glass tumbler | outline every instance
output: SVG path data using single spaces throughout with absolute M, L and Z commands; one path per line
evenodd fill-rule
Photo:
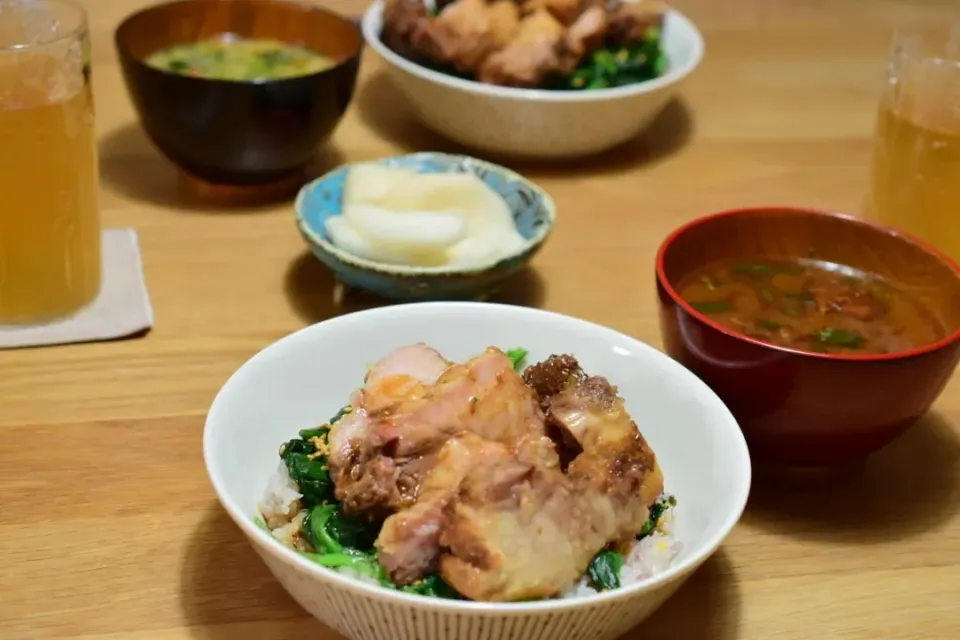
M 101 282 L 101 234 L 97 202 L 98 180 L 94 115 L 90 82 L 89 45 L 86 15 L 81 6 L 67 0 L 0 0 L 0 221 L 0 325 L 27 325 L 53 321 L 76 313 L 97 298 Z

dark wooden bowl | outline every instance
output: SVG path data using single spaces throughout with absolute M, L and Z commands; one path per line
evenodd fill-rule
M 849 216 L 799 209 L 769 208 L 729 211 L 698 219 L 673 232 L 661 245 L 656 262 L 661 328 L 666 351 L 711 386 L 736 415 L 758 467 L 786 467 L 837 466 L 857 461 L 895 439 L 925 413 L 943 389 L 960 359 L 960 271 L 955 263 L 935 249 L 896 231 Z M 819 259 L 844 264 L 881 276 L 926 300 L 946 325 L 948 338 L 910 351 L 880 355 L 817 354 L 776 347 L 755 340 L 710 320 L 681 299 L 676 286 L 691 272 L 709 262 L 734 259 L 805 257 L 813 249 Z
M 145 131 L 161 151 L 182 169 L 209 182 L 246 185 L 272 182 L 304 168 L 338 124 L 352 98 L 362 50 L 362 36 L 353 22 L 313 5 L 281 0 L 183 0 L 147 8 L 127 18 L 115 32 L 115 41 L 127 88 Z M 315 74 L 266 82 L 237 82 L 188 77 L 152 68 L 143 61 L 150 55 L 170 46 L 209 38 L 228 32 L 242 37 L 275 39 L 309 49 L 339 61 L 336 66 Z

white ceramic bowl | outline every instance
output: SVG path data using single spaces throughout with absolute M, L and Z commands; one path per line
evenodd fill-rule
M 599 152 L 630 140 L 647 127 L 676 93 L 681 81 L 697 67 L 703 56 L 704 42 L 695 25 L 679 11 L 670 10 L 666 18 L 663 40 L 669 63 L 667 72 L 659 78 L 625 87 L 586 91 L 556 91 L 521 89 L 489 85 L 462 79 L 428 69 L 395 53 L 381 41 L 384 1 L 375 0 L 363 15 L 362 29 L 366 42 L 385 61 L 389 76 L 406 98 L 419 120 L 429 128 L 466 146 L 490 152 L 519 156 L 550 158 L 575 157 Z
M 740 518 L 748 495 L 752 471 L 746 445 L 734 418 L 714 393 L 689 371 L 654 348 L 612 330 L 585 321 L 529 308 L 481 303 L 422 303 L 387 307 L 342 316 L 306 328 L 276 342 L 249 360 L 228 380 L 215 399 L 205 425 L 204 452 L 207 469 L 218 498 L 281 584 L 304 608 L 328 626 L 354 640 L 497 640 L 511 637 L 526 640 L 613 640 L 643 620 L 679 587 L 688 576 L 715 551 Z M 317 566 L 274 540 L 254 523 L 259 499 L 278 464 L 278 447 L 302 429 L 327 420 L 361 382 L 366 366 L 399 345 L 425 341 L 452 359 L 463 359 L 491 345 L 528 348 L 531 363 L 555 353 L 572 352 L 590 373 L 606 376 L 619 387 L 630 411 L 660 459 L 668 491 L 677 497 L 675 534 L 684 548 L 668 571 L 630 586 L 586 598 L 513 604 L 487 604 L 425 598 L 371 586 Z

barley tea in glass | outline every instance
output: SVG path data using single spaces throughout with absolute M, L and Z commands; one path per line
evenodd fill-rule
M 868 215 L 880 221 L 906 230 L 937 246 L 955 259 L 960 259 L 960 23 L 935 26 L 912 26 L 899 29 L 895 36 L 888 64 L 887 81 L 880 104 L 874 143 L 871 188 L 867 205 Z
M 98 187 L 95 127 L 90 79 L 89 44 L 85 11 L 69 0 L 0 0 L 0 325 L 27 325 L 52 321 L 72 315 L 95 300 L 101 285 L 101 243 L 97 196 Z

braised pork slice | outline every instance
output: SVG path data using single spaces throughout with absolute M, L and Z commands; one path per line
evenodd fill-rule
M 618 520 L 618 528 L 613 539 L 620 542 L 631 540 L 647 521 L 650 507 L 664 491 L 663 476 L 656 457 L 627 411 L 615 388 L 604 377 L 588 377 L 580 384 L 567 388 L 552 398 L 548 412 L 550 423 L 560 427 L 581 446 L 582 452 L 570 464 L 567 471 L 569 477 L 581 486 L 588 486 L 608 497 L 615 503 Z
M 449 510 L 448 520 L 441 533 L 440 544 L 447 550 L 438 563 L 442 577 L 459 592 L 472 600 L 485 601 L 521 601 L 552 596 L 572 584 L 583 575 L 592 559 L 606 544 L 617 527 L 618 520 L 613 500 L 592 490 L 585 491 L 556 468 L 532 468 L 523 482 L 510 484 L 490 482 L 491 478 L 500 478 L 499 460 L 491 456 L 475 468 L 462 484 L 459 497 Z
M 408 584 L 434 571 L 441 552 L 440 541 L 442 528 L 446 526 L 449 508 L 459 499 L 463 482 L 478 466 L 496 469 L 496 476 L 487 478 L 491 486 L 512 487 L 534 468 L 532 462 L 522 460 L 508 447 L 467 432 L 450 438 L 443 446 L 432 469 L 423 484 L 416 504 L 391 516 L 386 520 L 376 543 L 381 564 L 397 584 Z
M 552 596 L 581 578 L 595 554 L 608 545 L 631 541 L 647 521 L 650 506 L 663 491 L 663 479 L 656 458 L 627 412 L 615 388 L 605 378 L 588 376 L 573 356 L 554 356 L 518 375 L 505 353 L 492 347 L 461 364 L 453 364 L 423 344 L 400 348 L 370 368 L 362 388 L 352 396 L 352 411 L 331 428 L 329 461 L 338 496 L 347 512 L 385 519 L 376 544 L 381 564 L 396 584 L 407 585 L 435 571 L 465 597 L 480 601 L 518 601 Z M 550 436 L 550 427 L 562 433 L 564 440 L 559 446 Z M 560 453 L 573 452 L 568 467 L 561 464 Z
M 396 350 L 376 364 L 367 375 L 364 388 L 354 395 L 351 412 L 333 427 L 330 434 L 330 465 L 336 487 L 336 496 L 351 515 L 373 510 L 380 518 L 416 502 L 422 483 L 442 446 L 454 435 L 466 431 L 496 442 L 512 444 L 528 437 L 539 438 L 545 435 L 543 415 L 534 392 L 513 369 L 512 361 L 501 351 L 492 348 L 462 364 L 451 365 L 437 352 L 424 345 L 414 345 Z
M 472 600 L 509 601 L 548 597 L 579 579 L 596 553 L 609 544 L 630 544 L 649 518 L 649 508 L 663 491 L 663 478 L 656 458 L 625 409 L 616 389 L 602 377 L 586 377 L 572 356 L 556 356 L 542 365 L 529 368 L 524 377 L 536 381 L 549 400 L 547 418 L 563 428 L 581 450 L 564 474 L 555 467 L 544 468 L 534 465 L 524 481 L 505 490 L 489 483 L 496 474 L 497 459 L 490 455 L 486 467 L 477 467 L 462 481 L 459 498 L 449 509 L 450 515 L 439 542 L 449 552 L 440 559 L 440 572 L 448 583 Z
M 498 349 L 490 348 L 462 364 L 452 365 L 440 376 L 428 394 L 399 403 L 388 413 L 378 417 L 375 428 L 376 438 L 398 458 L 439 447 L 451 437 L 462 432 L 470 432 L 492 441 L 510 445 L 529 436 L 538 437 L 544 435 L 543 415 L 534 392 L 514 370 L 512 360 Z
M 376 429 L 380 415 L 404 401 L 421 398 L 428 394 L 441 375 L 451 365 L 437 352 L 422 343 L 396 349 L 378 362 L 368 371 L 362 389 L 353 394 L 350 412 L 332 427 L 328 438 L 330 447 L 328 461 L 336 489 L 335 495 L 343 504 L 345 511 L 351 514 L 367 513 L 378 518 L 414 503 L 421 480 L 432 467 L 430 452 L 403 460 L 382 454 L 382 442 L 378 439 Z

